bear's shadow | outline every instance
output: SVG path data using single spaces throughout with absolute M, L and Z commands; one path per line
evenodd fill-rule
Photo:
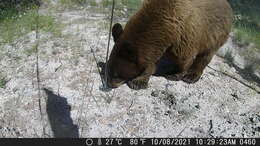
M 71 112 L 70 114 L 71 109 L 70 105 L 68 105 L 67 99 L 58 95 L 56 95 L 51 91 L 45 88 L 44 90 L 47 96 L 47 103 L 46 108 L 48 117 L 53 134 L 55 138 L 78 138 L 79 136 L 79 131 L 78 126 L 73 124 L 73 121 L 71 117 Z

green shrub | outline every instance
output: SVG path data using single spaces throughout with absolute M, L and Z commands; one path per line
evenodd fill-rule
M 0 76 L 0 88 L 5 88 L 6 83 L 7 85 L 7 80 L 3 77 Z
M 38 26 L 39 30 L 42 30 L 47 32 L 51 32 L 56 35 L 60 35 L 61 29 L 63 27 L 56 22 L 55 21 L 53 17 L 49 16 L 38 15 L 37 11 L 36 9 L 32 9 L 26 11 L 22 13 L 18 13 L 17 15 L 11 15 L 0 22 L 0 38 L 6 43 L 12 42 L 13 40 L 22 36 L 28 33 L 29 32 L 36 30 L 37 25 L 36 25 L 38 22 Z M 5 11 L 10 14 L 14 11 L 12 9 L 9 12 Z

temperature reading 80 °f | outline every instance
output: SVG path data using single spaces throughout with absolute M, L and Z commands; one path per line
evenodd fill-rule
M 141 139 L 131 138 L 129 143 L 131 144 L 129 145 L 144 145 L 146 143 L 146 139 L 142 138 Z

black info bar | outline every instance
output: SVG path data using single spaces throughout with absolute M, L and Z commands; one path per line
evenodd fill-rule
M 0 146 L 20 146 L 24 145 L 28 146 L 32 145 L 33 146 L 214 146 L 250 146 L 259 146 L 260 144 L 260 138 L 74 138 L 20 138 L 22 139 L 16 138 L 2 138 L 4 139 L 0 139 Z

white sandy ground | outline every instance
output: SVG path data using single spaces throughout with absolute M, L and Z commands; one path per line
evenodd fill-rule
M 249 82 L 241 77 L 236 69 L 229 66 L 222 58 L 215 56 L 209 66 L 213 68 L 207 68 L 199 82 L 190 85 L 182 82 L 174 82 L 168 81 L 163 78 L 152 77 L 147 90 L 133 91 L 125 85 L 110 92 L 104 92 L 100 90 L 101 83 L 91 49 L 92 46 L 99 61 L 104 60 L 106 52 L 107 36 L 107 29 L 102 28 L 107 21 L 103 15 L 88 13 L 81 10 L 77 11 L 62 12 L 55 14 L 60 23 L 67 24 L 63 31 L 61 37 L 54 36 L 50 33 L 40 32 L 39 49 L 39 59 L 40 95 L 37 86 L 36 53 L 29 54 L 25 53 L 35 45 L 35 31 L 17 39 L 14 43 L 0 46 L 0 73 L 9 80 L 5 88 L 0 88 L 0 137 L 100 137 L 260 137 L 260 90 L 257 85 Z M 39 110 L 39 96 L 41 99 L 42 117 Z M 255 90 L 246 86 L 251 85 Z M 220 72 L 225 72 L 228 76 Z

